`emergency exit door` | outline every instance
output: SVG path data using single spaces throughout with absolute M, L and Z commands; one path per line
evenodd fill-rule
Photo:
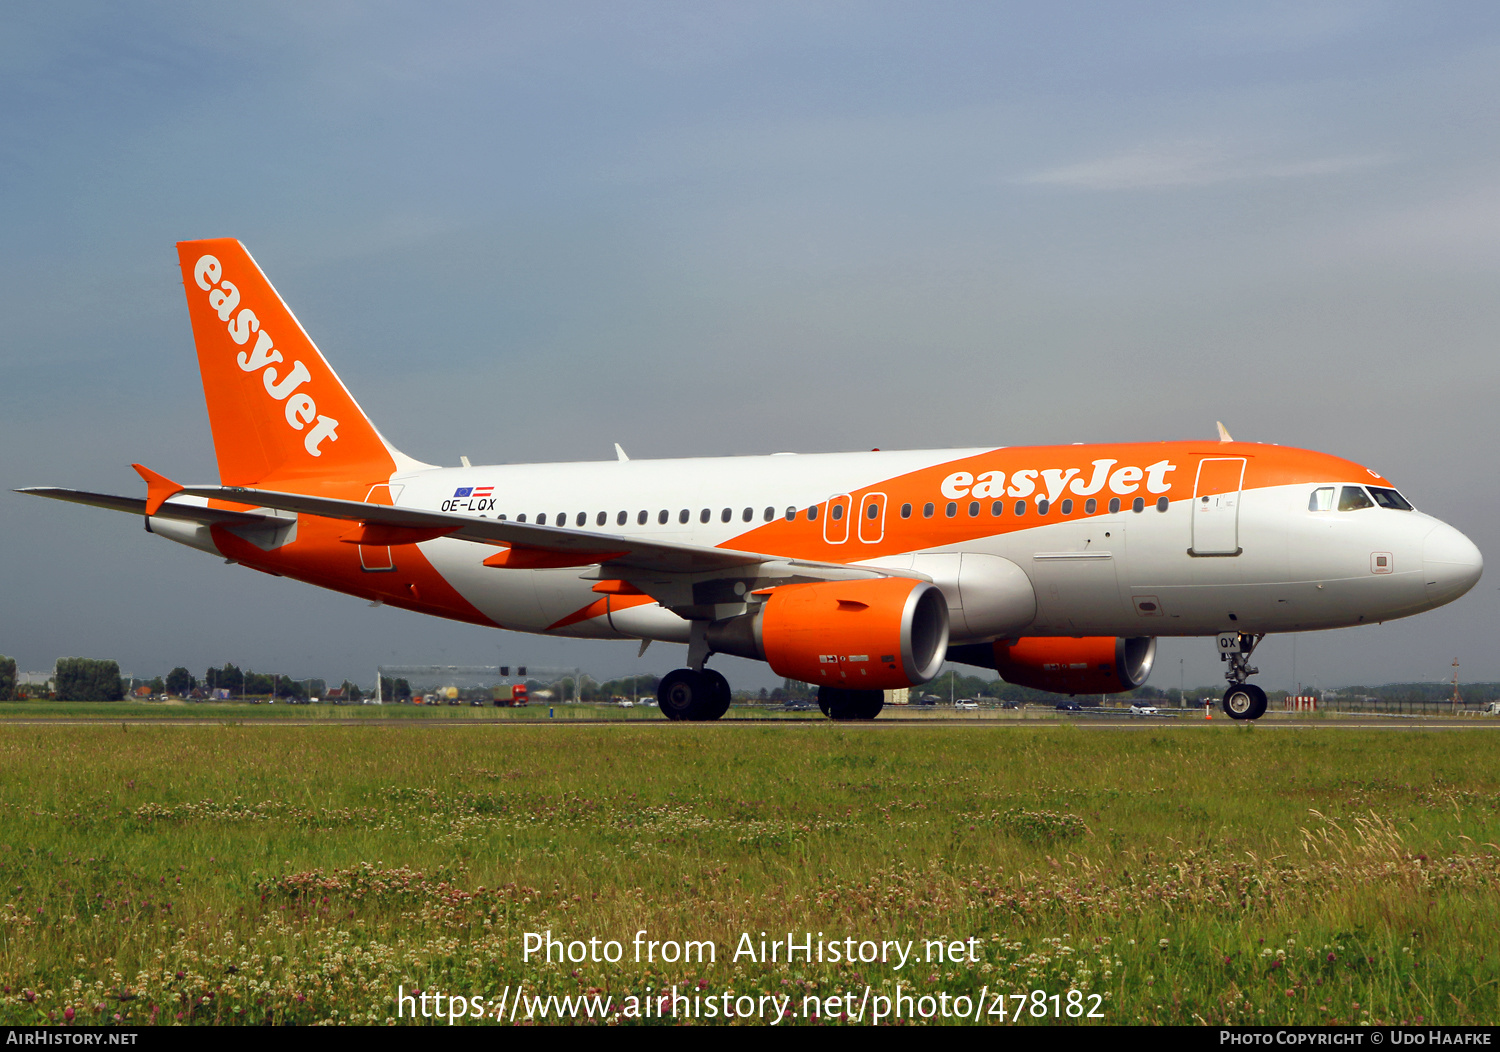
M 358 544 L 362 571 L 367 572 L 394 572 L 396 568 L 390 546 Z M 394 504 L 394 500 L 401 492 L 402 486 L 393 487 L 387 484 L 373 485 L 365 499 L 365 503 L 390 506 Z
M 1238 540 L 1238 517 L 1246 458 L 1205 458 L 1199 462 L 1194 494 L 1191 554 L 1198 556 L 1235 556 L 1242 552 Z

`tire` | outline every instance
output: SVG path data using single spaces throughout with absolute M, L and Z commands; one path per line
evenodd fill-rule
M 1231 719 L 1252 721 L 1261 717 L 1266 712 L 1267 700 L 1265 692 L 1256 685 L 1247 683 L 1237 686 L 1233 686 L 1225 693 L 1222 706 L 1224 711 Z
M 883 709 L 884 701 L 884 692 L 876 690 L 850 691 L 851 695 L 857 695 L 854 704 L 857 719 L 872 720 L 876 718 Z
M 823 686 L 819 688 L 819 706 L 826 716 L 837 721 L 860 720 L 873 720 L 883 708 L 883 691 L 853 690 Z
M 711 680 L 701 673 L 688 669 L 680 669 L 672 671 L 660 681 L 657 693 L 658 707 L 669 720 L 680 721 L 690 721 L 704 718 L 703 713 L 711 710 L 717 702 L 717 693 Z
M 702 675 L 709 682 L 713 692 L 712 699 L 712 704 L 707 705 L 704 712 L 699 718 L 705 720 L 716 720 L 722 718 L 727 712 L 730 706 L 732 698 L 731 690 L 726 678 L 719 672 L 709 669 L 704 669 Z

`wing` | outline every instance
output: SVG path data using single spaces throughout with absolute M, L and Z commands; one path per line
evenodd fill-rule
M 597 567 L 580 575 L 586 579 L 621 582 L 688 616 L 701 615 L 699 608 L 722 604 L 743 604 L 752 590 L 792 583 L 869 578 L 897 575 L 928 579 L 919 573 L 787 558 L 773 555 L 399 507 L 240 487 L 185 487 L 179 494 L 360 523 L 359 528 L 343 538 L 353 543 L 414 543 L 440 536 L 482 544 L 508 546 L 507 550 L 485 560 L 486 565 L 506 568 Z M 601 584 L 596 590 L 615 590 Z
M 143 470 L 153 493 L 145 500 L 51 488 L 31 488 L 18 491 L 144 515 L 149 503 L 155 503 L 157 516 L 231 525 L 285 525 L 288 519 L 264 511 L 311 515 L 356 524 L 342 539 L 347 542 L 385 545 L 420 542 L 442 537 L 504 548 L 483 561 L 491 567 L 519 569 L 578 567 L 582 578 L 600 581 L 594 590 L 645 594 L 688 618 L 722 616 L 726 611 L 709 608 L 746 604 L 751 591 L 788 584 L 896 576 L 927 580 L 927 576 L 911 570 L 857 566 L 564 528 L 243 487 L 181 486 Z M 222 501 L 258 510 L 242 511 L 209 508 L 207 501 Z

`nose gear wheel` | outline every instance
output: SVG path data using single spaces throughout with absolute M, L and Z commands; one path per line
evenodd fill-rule
M 1267 705 L 1266 693 L 1259 687 L 1253 684 L 1246 683 L 1230 687 L 1225 693 L 1222 704 L 1223 710 L 1232 720 L 1256 720 L 1265 713 Z

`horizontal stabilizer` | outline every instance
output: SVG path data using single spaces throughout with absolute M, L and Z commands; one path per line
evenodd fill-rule
M 250 526 L 286 522 L 283 517 L 250 512 L 211 508 L 201 505 L 167 501 L 154 513 L 154 517 L 193 521 L 208 525 L 218 524 L 240 526 Z M 53 487 L 29 487 L 15 490 L 15 492 L 39 496 L 109 509 L 134 515 L 147 516 L 147 499 L 111 495 Z

